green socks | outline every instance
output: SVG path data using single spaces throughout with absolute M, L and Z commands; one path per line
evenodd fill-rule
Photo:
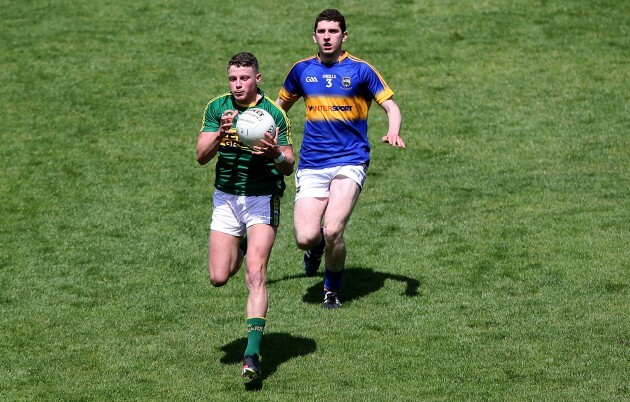
M 257 317 L 255 318 L 249 318 L 246 320 L 247 328 L 247 346 L 243 356 L 256 355 L 260 356 L 260 345 L 262 338 L 266 321 L 266 318 Z

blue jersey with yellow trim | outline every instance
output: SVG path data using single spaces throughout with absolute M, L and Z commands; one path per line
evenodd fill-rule
M 379 104 L 393 96 L 393 92 L 375 68 L 365 61 L 344 52 L 337 62 L 333 64 L 322 63 L 317 55 L 299 61 L 291 68 L 279 93 L 279 97 L 284 100 L 294 102 L 300 97 L 304 98 L 306 112 L 303 138 L 300 154 L 299 168 L 322 168 L 345 165 L 357 165 L 369 162 L 370 146 L 367 134 L 368 130 L 368 112 L 373 99 Z

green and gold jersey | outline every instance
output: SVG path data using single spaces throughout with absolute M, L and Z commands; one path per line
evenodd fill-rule
M 250 108 L 261 108 L 270 113 L 279 129 L 278 140 L 278 145 L 292 145 L 289 119 L 285 112 L 259 89 L 261 99 L 255 104 L 244 106 L 236 103 L 229 92 L 220 95 L 211 100 L 206 107 L 201 131 L 210 132 L 218 132 L 220 125 L 221 117 L 226 110 L 238 110 L 238 114 L 228 135 L 224 137 L 220 145 L 218 158 L 216 165 L 215 188 L 230 194 L 251 196 L 264 195 L 278 195 L 282 196 L 286 186 L 283 175 L 278 172 L 272 159 L 259 155 L 254 155 L 251 150 L 239 141 L 235 126 L 240 114 Z

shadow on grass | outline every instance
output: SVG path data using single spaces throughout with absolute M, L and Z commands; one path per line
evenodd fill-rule
M 262 389 L 262 382 L 267 378 L 277 371 L 278 367 L 282 364 L 294 358 L 310 354 L 316 352 L 316 344 L 314 340 L 309 338 L 298 337 L 285 333 L 270 333 L 263 336 L 261 347 L 261 375 L 255 382 L 245 384 L 247 390 L 258 390 Z M 221 363 L 230 365 L 240 363 L 243 358 L 243 352 L 247 345 L 247 337 L 242 337 L 223 346 L 221 349 L 225 354 L 220 360 Z
M 388 273 L 378 272 L 368 268 L 356 267 L 347 267 L 344 271 L 342 301 L 346 303 L 357 300 L 381 289 L 384 285 L 386 280 L 392 280 L 405 283 L 405 290 L 402 295 L 409 297 L 415 297 L 420 295 L 419 291 L 420 283 L 417 279 L 401 275 L 397 275 Z M 311 304 L 319 304 L 322 302 L 323 280 L 324 274 L 320 272 L 317 276 L 323 279 L 310 286 L 303 298 L 303 302 Z M 300 279 L 304 278 L 304 274 L 297 274 L 288 276 L 275 280 L 269 280 L 268 284 L 295 279 Z

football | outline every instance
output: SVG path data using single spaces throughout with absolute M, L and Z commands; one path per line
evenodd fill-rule
M 236 129 L 239 140 L 248 147 L 261 146 L 260 140 L 265 138 L 265 133 L 268 133 L 273 136 L 275 135 L 276 126 L 273 117 L 265 110 L 258 108 L 251 108 L 239 114 L 236 124 Z

